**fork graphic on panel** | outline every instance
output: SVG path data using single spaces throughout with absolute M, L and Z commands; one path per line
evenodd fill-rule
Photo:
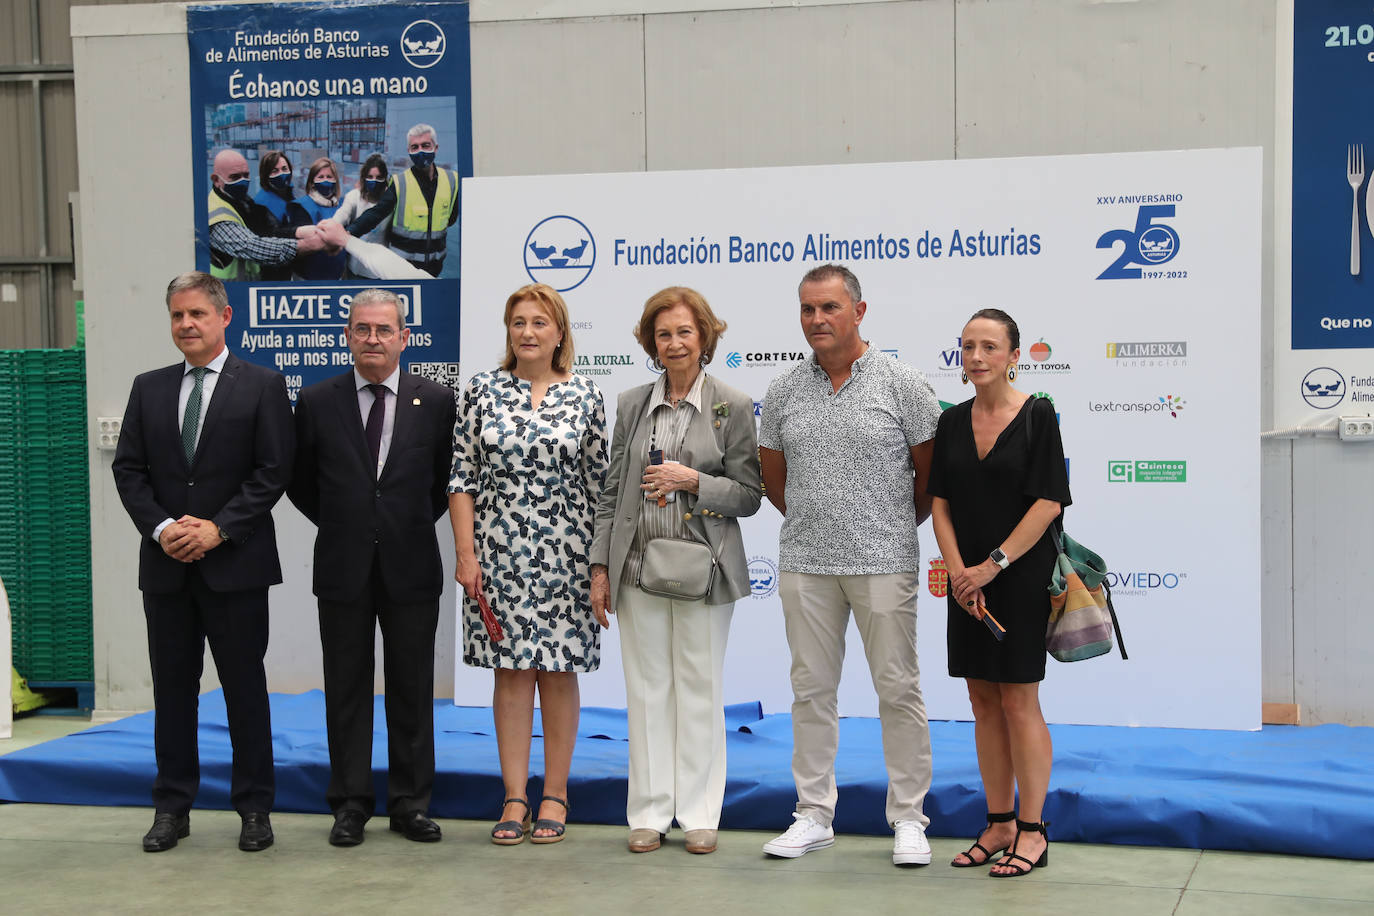
M 1358 276 L 1360 272 L 1360 247 L 1358 193 L 1365 177 L 1364 153 L 1362 144 L 1350 144 L 1347 151 L 1347 179 L 1352 191 L 1352 210 L 1350 272 L 1352 276 Z M 1371 224 L 1371 233 L 1374 234 L 1374 224 Z

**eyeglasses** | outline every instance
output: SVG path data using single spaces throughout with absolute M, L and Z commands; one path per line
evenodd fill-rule
M 385 342 L 390 340 L 397 335 L 397 329 L 388 325 L 374 327 L 366 324 L 358 324 L 350 327 L 350 333 L 354 340 L 365 341 L 375 334 L 378 340 Z

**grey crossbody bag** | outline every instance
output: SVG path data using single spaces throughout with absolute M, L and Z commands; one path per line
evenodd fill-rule
M 711 550 L 708 543 L 700 539 L 666 538 L 652 538 L 645 545 L 636 584 L 644 592 L 658 596 L 681 600 L 702 600 L 709 595 L 717 575 L 718 553 Z

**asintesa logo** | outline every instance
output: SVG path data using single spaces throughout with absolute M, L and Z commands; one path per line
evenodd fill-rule
M 1185 483 L 1187 479 L 1187 460 L 1118 460 L 1107 461 L 1107 481 L 1117 483 Z

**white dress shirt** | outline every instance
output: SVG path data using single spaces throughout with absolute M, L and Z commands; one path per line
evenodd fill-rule
M 376 474 L 379 478 L 387 459 L 394 429 L 400 370 L 398 366 L 382 383 L 390 394 L 390 404 L 385 413 L 381 437 Z M 367 386 L 373 383 L 364 378 L 355 368 L 353 372 L 361 420 L 365 429 L 369 413 L 375 400 L 373 393 Z
M 195 444 L 197 449 L 204 423 L 215 388 L 229 354 L 226 346 L 206 366 L 207 370 L 202 381 L 202 392 L 199 418 L 195 435 Z M 179 392 L 178 404 L 177 424 L 179 431 L 184 423 L 186 408 L 190 395 L 194 388 L 195 380 L 192 372 L 193 366 L 188 362 L 183 362 L 183 376 Z M 151 535 L 155 541 L 159 541 L 160 535 L 167 525 L 175 521 L 169 517 L 155 527 Z

